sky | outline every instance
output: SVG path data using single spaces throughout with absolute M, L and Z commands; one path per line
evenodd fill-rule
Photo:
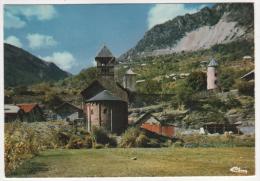
M 206 6 L 211 6 L 214 4 L 112 4 L 102 4 L 98 5 L 83 4 L 79 5 L 4 5 L 4 42 L 8 43 L 21 48 L 46 61 L 53 62 L 62 69 L 73 74 L 77 74 L 83 69 L 91 66 L 95 66 L 94 58 L 104 44 L 109 47 L 113 54 L 117 57 L 131 48 L 135 46 L 145 33 L 155 25 L 163 23 L 176 17 L 188 13 L 194 13 Z

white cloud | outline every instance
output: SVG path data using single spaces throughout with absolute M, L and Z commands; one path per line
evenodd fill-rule
M 53 5 L 5 5 L 4 12 L 4 27 L 7 28 L 21 28 L 25 26 L 26 25 L 26 21 L 24 20 L 31 20 L 32 18 L 36 18 L 37 20 L 42 21 L 53 19 L 57 14 L 57 12 L 54 7 Z
M 46 35 L 35 33 L 33 34 L 28 34 L 26 37 L 29 43 L 29 47 L 33 49 L 36 49 L 49 47 L 57 45 L 57 42 L 52 36 Z
M 15 36 L 8 36 L 4 41 L 4 42 L 15 46 L 21 48 L 22 47 L 22 43 L 21 43 L 20 39 Z
M 185 5 L 183 4 L 157 4 L 150 9 L 148 13 L 148 27 L 149 29 L 153 27 L 155 25 L 163 23 L 174 18 L 178 16 L 187 14 L 187 13 L 191 14 L 196 12 L 200 9 L 204 7 L 206 5 L 202 5 L 198 8 L 190 9 L 192 8 L 185 8 Z
M 48 56 L 44 57 L 38 56 L 42 59 L 46 61 L 55 63 L 57 65 L 62 69 L 67 71 L 68 70 L 72 68 L 73 66 L 77 65 L 75 57 L 69 52 L 65 51 L 63 52 L 55 52 L 50 56 Z
M 26 22 L 22 20 L 21 19 L 20 17 L 16 16 L 9 12 L 5 12 L 4 17 L 4 27 L 7 28 L 21 28 L 25 26 L 26 24 Z

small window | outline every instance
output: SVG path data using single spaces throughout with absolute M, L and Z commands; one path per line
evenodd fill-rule
M 105 108 L 103 111 L 104 115 L 105 114 L 107 113 L 107 109 Z
M 91 109 L 91 114 L 93 114 L 93 109 Z
M 215 82 L 216 86 L 218 82 L 216 79 Z
M 215 73 L 215 77 L 217 77 L 217 73 Z

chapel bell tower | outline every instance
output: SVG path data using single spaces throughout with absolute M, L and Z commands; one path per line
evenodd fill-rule
M 110 77 L 114 78 L 114 68 L 116 61 L 116 59 L 108 48 L 104 45 L 100 51 L 95 58 L 95 60 L 97 63 L 97 70 L 98 76 L 105 77 Z

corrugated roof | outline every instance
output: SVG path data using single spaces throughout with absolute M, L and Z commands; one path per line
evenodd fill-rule
M 132 71 L 131 67 L 130 70 L 129 68 L 126 72 L 127 75 L 136 75 L 136 73 Z
M 5 104 L 4 107 L 4 112 L 7 113 L 18 113 L 20 109 L 21 108 L 15 105 L 7 104 Z
M 27 103 L 25 104 L 17 104 L 17 106 L 19 106 L 23 111 L 27 113 L 32 111 L 37 105 L 38 107 L 38 104 L 34 103 Z
M 105 90 L 99 93 L 95 96 L 91 98 L 88 100 L 86 101 L 89 102 L 104 101 L 124 101 L 120 99 L 120 98 L 113 95 L 109 92 L 109 91 Z
M 218 64 L 216 60 L 212 58 L 210 61 L 210 64 L 209 62 L 208 67 L 214 67 L 218 66 Z
M 108 57 L 112 57 L 110 58 L 114 57 L 110 50 L 108 49 L 106 45 L 103 46 L 103 47 L 99 52 L 96 57 L 102 57 L 100 58 Z

